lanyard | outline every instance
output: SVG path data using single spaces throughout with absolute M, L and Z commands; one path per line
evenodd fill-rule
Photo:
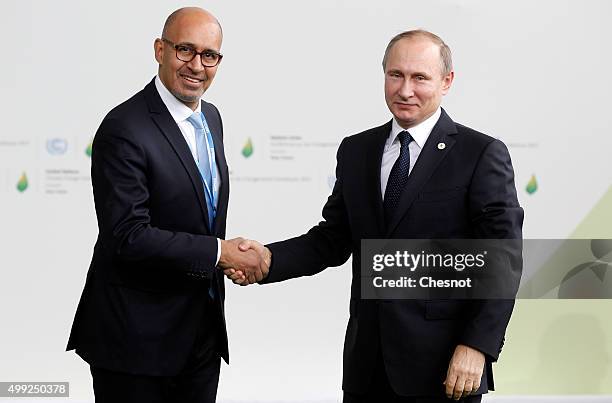
M 212 189 L 210 189 L 208 184 L 206 180 L 203 180 L 205 187 L 205 189 L 211 201 L 213 212 L 213 217 L 215 217 L 217 208 L 218 188 L 218 178 L 216 166 L 215 154 L 215 150 L 211 132 L 207 123 L 204 113 L 200 112 L 201 114 L 203 124 L 206 137 L 205 137 L 207 148 L 208 158 L 212 180 Z

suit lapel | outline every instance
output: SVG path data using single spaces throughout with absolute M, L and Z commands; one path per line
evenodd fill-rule
M 151 116 L 154 121 L 177 155 L 188 174 L 192 183 L 195 192 L 197 193 L 200 206 L 208 228 L 210 228 L 202 181 L 201 177 L 190 150 L 178 126 L 163 103 L 156 89 L 153 80 L 145 88 L 145 95 Z
M 366 182 L 367 189 L 366 194 L 370 195 L 370 203 L 374 211 L 379 233 L 384 234 L 384 212 L 383 208 L 380 177 L 382 159 L 385 143 L 391 131 L 391 120 L 387 124 L 380 126 L 377 130 L 371 137 L 369 146 L 367 151 L 366 164 L 367 179 Z
M 457 133 L 455 125 L 448 115 L 442 110 L 441 116 L 434 127 L 425 144 L 410 175 L 406 186 L 402 192 L 398 206 L 392 219 L 387 227 L 386 238 L 389 238 L 403 217 L 409 209 L 422 188 L 427 182 L 439 164 L 451 150 L 455 142 L 452 135 Z M 439 149 L 438 144 L 444 143 L 444 149 Z

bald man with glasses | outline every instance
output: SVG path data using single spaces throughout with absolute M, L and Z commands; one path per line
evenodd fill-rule
M 161 37 L 154 41 L 155 58 L 159 66 L 157 76 L 141 91 L 111 111 L 103 120 L 94 138 L 92 160 L 92 182 L 99 232 L 83 293 L 75 317 L 67 349 L 74 350 L 90 365 L 96 402 L 215 402 L 221 358 L 229 361 L 224 311 L 224 288 L 222 268 L 241 267 L 256 282 L 267 274 L 267 264 L 255 251 L 241 252 L 238 247 L 239 240 L 224 241 L 229 193 L 229 175 L 224 153 L 222 121 L 217 107 L 200 99 L 211 84 L 221 60 L 222 28 L 214 16 L 201 8 L 182 8 L 171 14 L 165 23 Z

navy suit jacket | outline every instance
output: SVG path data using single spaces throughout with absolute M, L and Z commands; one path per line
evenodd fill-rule
M 187 143 L 151 81 L 144 89 L 111 111 L 103 120 L 94 138 L 91 171 L 94 197 L 99 233 L 85 285 L 76 313 L 67 349 L 73 349 L 91 365 L 117 371 L 147 375 L 171 376 L 179 373 L 194 350 L 197 332 L 207 332 L 207 326 L 219 334 L 219 354 L 228 362 L 228 352 L 223 309 L 224 293 L 223 275 L 218 275 L 215 266 L 217 254 L 217 238 L 224 238 L 229 190 L 229 174 L 224 154 L 222 120 L 215 105 L 202 101 L 202 109 L 212 132 L 221 183 L 214 229 L 210 230 L 202 180 Z M 215 292 L 214 309 L 208 300 L 211 283 Z
M 443 110 L 417 160 L 391 222 L 385 223 L 380 182 L 381 163 L 384 145 L 391 129 L 391 122 L 344 139 L 338 150 L 335 186 L 323 209 L 323 221 L 301 236 L 269 245 L 272 252 L 272 265 L 266 282 L 274 282 L 317 273 L 328 267 L 341 265 L 353 255 L 350 313 L 344 346 L 343 389 L 355 393 L 364 392 L 370 383 L 380 349 L 391 385 L 398 394 L 408 396 L 444 396 L 443 383 L 453 351 L 458 344 L 465 344 L 483 352 L 487 360 L 479 394 L 494 388 L 490 363 L 498 358 L 514 302 L 507 300 L 406 300 L 378 301 L 361 299 L 361 239 L 505 238 L 520 239 L 522 235 L 523 209 L 518 204 L 510 156 L 504 144 L 500 141 L 454 122 Z M 438 149 L 439 143 L 445 143 L 445 149 Z

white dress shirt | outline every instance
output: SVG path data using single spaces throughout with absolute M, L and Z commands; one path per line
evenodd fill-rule
M 178 126 L 191 152 L 196 164 L 198 160 L 197 155 L 196 136 L 195 129 L 191 123 L 187 120 L 194 112 L 201 112 L 201 103 L 198 102 L 196 110 L 194 111 L 179 100 L 167 89 L 158 76 L 155 79 L 155 84 L 157 91 L 172 117 Z M 221 240 L 217 238 L 217 247 L 218 245 L 216 265 L 218 264 L 221 253 Z M 218 195 L 220 185 L 220 181 L 216 181 L 216 191 Z M 219 171 L 218 166 L 216 171 Z
M 393 117 L 391 131 L 385 145 L 382 158 L 381 169 L 381 194 L 384 200 L 385 192 L 388 180 L 393 166 L 400 154 L 401 143 L 398 138 L 398 134 L 403 131 L 408 131 L 413 139 L 409 145 L 410 163 L 409 174 L 412 172 L 421 151 L 433 128 L 439 119 L 441 114 L 441 109 L 439 106 L 435 113 L 424 121 L 417 125 L 407 130 L 401 127 Z

